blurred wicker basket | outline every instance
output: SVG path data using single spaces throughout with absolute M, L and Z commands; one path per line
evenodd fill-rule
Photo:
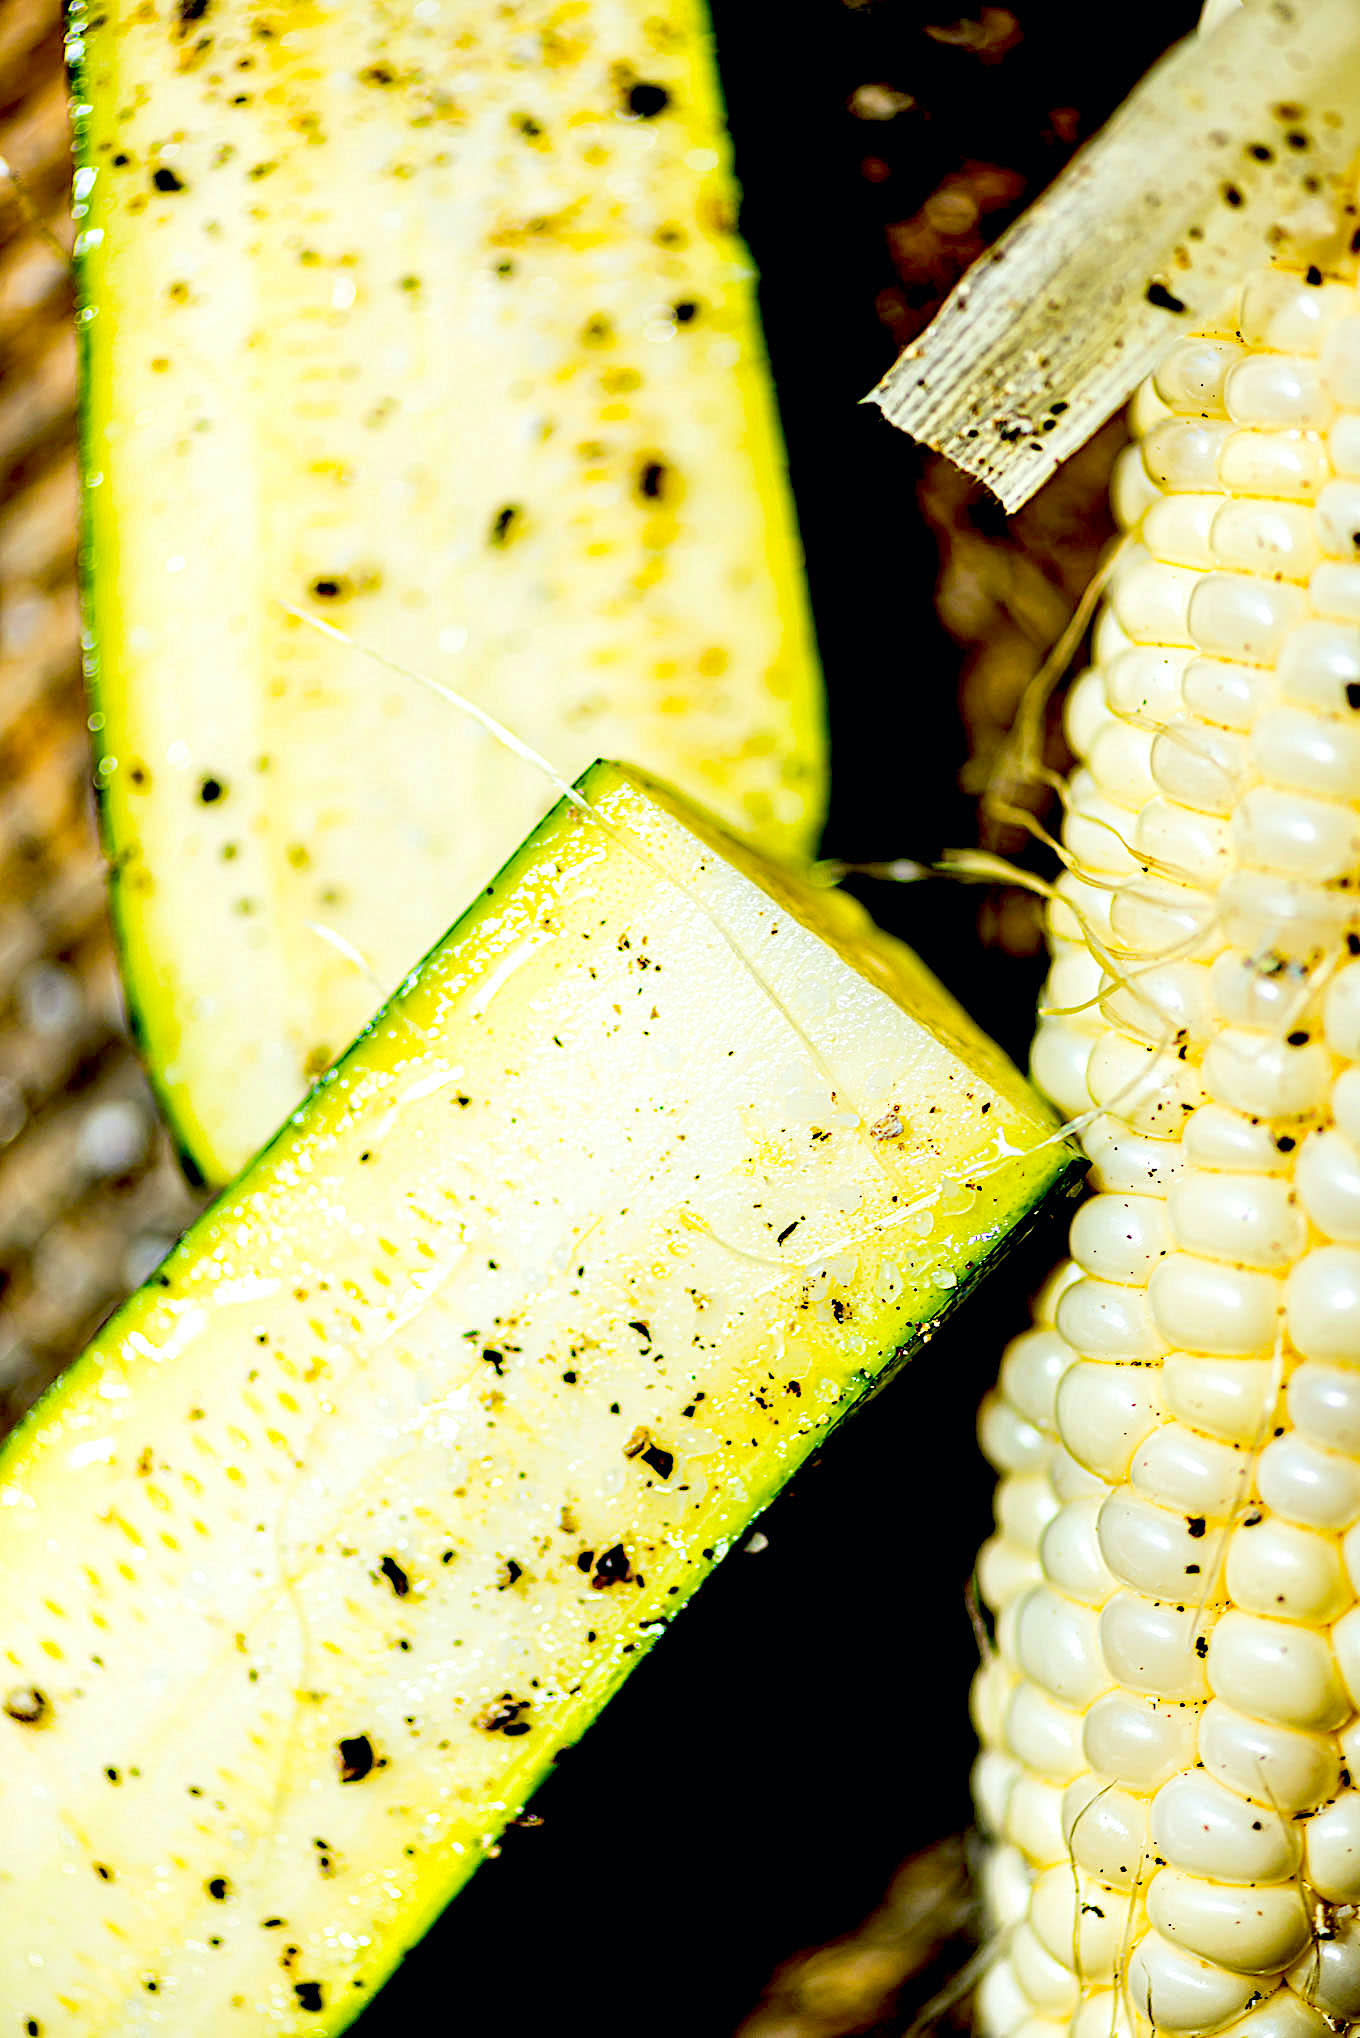
M 109 926 L 92 800 L 76 587 L 75 349 L 68 250 L 70 159 L 59 0 L 10 0 L 0 11 L 0 151 L 11 173 L 0 185 L 0 1432 L 13 1424 L 128 1290 L 147 1272 L 198 1206 L 176 1165 L 127 1037 Z

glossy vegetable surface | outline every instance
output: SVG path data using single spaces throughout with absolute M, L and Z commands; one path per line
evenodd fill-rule
M 214 1182 L 241 1167 L 551 801 L 543 778 L 418 682 L 314 637 L 288 608 L 322 613 L 377 653 L 472 695 L 571 777 L 599 753 L 635 756 L 772 852 L 812 849 L 825 797 L 821 697 L 797 542 L 707 25 L 700 0 L 585 0 L 580 4 L 317 0 L 285 8 L 113 1 L 72 11 L 82 323 L 87 615 L 105 817 L 128 985 L 159 1094 L 194 1162 Z
M 710 1569 L 834 1423 L 929 1334 L 1073 1165 L 1045 1110 L 918 962 L 843 899 L 796 885 L 640 774 L 600 764 L 546 821 L 234 1188 L 216 1203 L 16 1434 L 0 1463 L 0 2004 L 49 2038 L 112 2034 L 337 2031 L 353 2017 Z

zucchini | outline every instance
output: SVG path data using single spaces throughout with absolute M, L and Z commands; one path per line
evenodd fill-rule
M 825 804 L 822 706 L 800 557 L 702 0 L 441 0 L 307 0 L 106 0 L 71 10 L 77 142 L 87 632 L 105 826 L 127 985 L 153 1079 L 188 1156 L 211 1182 L 231 1178 L 549 804 L 541 777 L 422 687 L 314 636 L 287 609 L 323 613 L 364 644 L 474 696 L 571 777 L 601 753 L 635 756 L 773 853 L 811 850 Z
M 280 1132 L 36 1409 L 0 1456 L 0 1992 L 13 2029 L 55 2034 L 337 2032 L 350 2021 L 715 1563 L 833 1424 L 920 1343 L 1074 1165 L 1046 1110 L 921 965 L 848 902 L 789 879 L 639 772 L 597 764 L 546 820 Z

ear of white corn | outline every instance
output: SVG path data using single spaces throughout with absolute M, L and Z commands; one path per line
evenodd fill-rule
M 986 1888 L 1000 1949 L 980 1988 L 980 2021 L 988 2038 L 1105 2038 L 1154 2032 L 1303 2038 L 1360 2023 L 1360 850 L 1360 296 L 1348 279 L 1277 269 L 1254 276 L 1214 329 L 1178 342 L 1135 405 L 1136 440 L 1116 470 L 1115 508 L 1128 534 L 1096 633 L 1096 661 L 1072 691 L 1067 870 L 1051 915 L 1053 966 L 1034 1054 L 1036 1079 L 1070 1114 L 1098 1111 L 1086 1135 L 1094 1185 L 1031 1329 L 1012 1343 L 982 1418 L 983 1445 L 1001 1473 L 995 1532 L 979 1563 L 997 1644 L 975 1683 L 978 1815 L 993 1837 Z

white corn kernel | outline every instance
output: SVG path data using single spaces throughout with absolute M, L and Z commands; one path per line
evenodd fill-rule
M 1248 1355 L 1269 1350 L 1275 1341 L 1282 1300 L 1282 1284 L 1271 1275 L 1179 1250 L 1165 1258 L 1149 1277 L 1148 1295 L 1156 1325 L 1169 1345 L 1197 1352 Z
M 1167 1506 L 1183 1508 L 1190 1517 L 1223 1522 L 1239 1508 L 1249 1487 L 1252 1464 L 1250 1453 L 1205 1436 L 1183 1424 L 1168 1421 L 1150 1434 L 1134 1453 L 1128 1476 L 1136 1489 Z
M 1279 1366 L 1273 1358 L 1253 1360 L 1172 1353 L 1162 1362 L 1160 1394 L 1165 1411 L 1190 1427 L 1227 1442 L 1255 1448 L 1264 1438 L 1279 1391 Z
M 1192 653 L 1186 648 L 1130 646 L 1114 657 L 1091 668 L 1103 676 L 1106 701 L 1113 713 L 1144 725 L 1166 726 L 1182 714 L 1182 678 L 1191 667 Z
M 1289 1335 L 1295 1347 L 1304 1357 L 1360 1364 L 1360 1250 L 1342 1244 L 1319 1246 L 1301 1257 L 1289 1276 L 1284 1290 Z
M 1360 1059 L 1360 962 L 1350 962 L 1337 972 L 1327 987 L 1323 1001 L 1323 1028 L 1327 1047 L 1333 1053 L 1351 1060 Z
M 1249 1706 L 1256 1717 L 1304 1731 L 1330 1730 L 1341 1725 L 1351 1710 L 1326 1634 L 1298 1623 L 1269 1619 L 1231 1608 L 1218 1618 L 1207 1641 L 1208 1676 L 1216 1696 L 1239 1711 Z
M 1234 731 L 1250 731 L 1274 696 L 1274 673 L 1238 662 L 1196 657 L 1186 664 L 1181 684 L 1184 708 L 1201 721 Z
M 1325 1049 L 1309 1038 L 1299 1045 L 1243 1028 L 1225 1028 L 1208 1046 L 1204 1063 L 1205 1081 L 1216 1100 L 1247 1115 L 1276 1119 L 1298 1118 L 1317 1111 L 1325 1104 L 1331 1071 Z
M 1023 1765 L 1064 1786 L 1083 1768 L 1082 1737 L 1083 1713 L 1058 1704 L 1034 1684 L 1022 1681 L 1013 1692 L 1005 1717 L 1003 1735 L 1006 1747 Z
M 1229 815 L 1233 809 L 1250 756 L 1247 739 L 1238 732 L 1206 725 L 1181 722 L 1158 732 L 1152 740 L 1148 768 L 1155 792 L 1165 794 L 1169 799 L 1213 815 Z
M 1332 1935 L 1315 1939 L 1288 1972 L 1288 1980 L 1298 1994 L 1330 2019 L 1349 2021 L 1360 2015 L 1360 1930 L 1352 1918 L 1337 1922 Z
M 998 1527 L 1012 1541 L 1023 1547 L 1037 1549 L 1044 1529 L 1057 1512 L 1059 1504 L 1046 1473 L 1006 1479 L 998 1490 L 996 1511 Z
M 1116 1689 L 1097 1700 L 1084 1717 L 1083 1743 L 1087 1762 L 1100 1780 L 1114 1780 L 1141 1794 L 1150 1794 L 1194 1763 L 1196 1712 L 1187 1707 Z
M 1171 1246 L 1166 1219 L 1166 1204 L 1156 1197 L 1097 1195 L 1090 1197 L 1074 1217 L 1071 1236 L 1071 1255 L 1086 1274 L 1114 1282 L 1145 1280 L 1152 1266 Z
M 1240 1713 L 1216 1697 L 1199 1717 L 1198 1754 L 1207 1772 L 1241 1798 L 1267 1807 L 1286 1818 L 1324 1803 L 1337 1787 L 1341 1764 L 1333 1735 L 1302 1731 Z
M 1360 1153 L 1340 1131 L 1325 1128 L 1310 1132 L 1300 1151 L 1295 1176 L 1300 1202 L 1313 1224 L 1333 1242 L 1360 1243 Z
M 1343 1533 L 1360 1515 L 1360 1466 L 1338 1454 L 1321 1448 L 1295 1431 L 1273 1438 L 1263 1449 L 1256 1463 L 1256 1481 L 1263 1503 L 1289 1520 L 1332 1533 Z
M 1118 1583 L 1107 1567 L 1098 1533 L 1098 1517 L 1105 1500 L 1102 1492 L 1077 1498 L 1062 1506 L 1046 1526 L 1038 1548 L 1044 1578 L 1066 1596 L 1087 1606 L 1102 1607 Z
M 1305 1875 L 1309 1886 L 1327 1901 L 1343 1904 L 1360 1904 L 1360 1792 L 1348 1788 L 1332 1803 L 1308 1821 L 1305 1831 Z
M 1123 1688 L 1183 1703 L 1206 1700 L 1210 1690 L 1205 1665 L 1205 1639 L 1199 1631 L 1199 1614 L 1193 1605 L 1172 1605 L 1124 1588 L 1114 1594 L 1100 1613 L 1100 1648 L 1107 1669 Z
M 1231 1175 L 1190 1168 L 1173 1186 L 1166 1203 L 1170 1229 L 1178 1245 L 1191 1252 L 1247 1268 L 1270 1271 L 1287 1269 L 1307 1245 L 1307 1229 L 1288 1182 L 1275 1175 Z
M 1325 449 L 1317 439 L 1285 429 L 1275 431 L 1231 426 L 1217 442 L 1217 482 L 1227 490 L 1247 496 L 1271 497 L 1287 501 L 1313 502 L 1330 476 Z
M 1195 420 L 1173 417 L 1154 426 L 1142 441 L 1141 450 L 1146 475 L 1158 491 L 1214 490 L 1233 485 L 1220 476 L 1221 453 L 1226 441 L 1241 431 L 1228 420 Z
M 1131 1928 L 1141 1922 L 1142 1900 L 1109 1887 L 1082 1870 L 1064 1864 L 1035 1878 L 1030 1901 L 1030 1919 L 1039 1941 L 1055 1959 L 1089 1979 L 1097 1976 L 1114 1978 L 1121 1954 L 1131 1935 Z
M 1191 1770 L 1168 1781 L 1152 1801 L 1149 1831 L 1155 1853 L 1171 1866 L 1224 1881 L 1279 1882 L 1289 1880 L 1298 1870 L 1302 1842 L 1296 1829 L 1276 1814 L 1245 1800 L 1203 1771 Z
M 1237 422 L 1273 428 L 1307 429 L 1330 421 L 1331 402 L 1317 362 L 1304 356 L 1248 352 L 1228 371 L 1224 391 L 1227 413 Z
M 1033 1682 L 1062 1704 L 1087 1707 L 1113 1682 L 1100 1653 L 1097 1611 L 1074 1602 L 1044 1585 L 1030 1592 L 1018 1606 L 1016 1625 L 1016 1662 Z
M 1246 745 L 1246 759 L 1270 784 L 1339 801 L 1360 800 L 1360 724 L 1324 718 L 1287 702 L 1272 708 L 1259 717 Z
M 1247 358 L 1245 346 L 1229 341 L 1195 336 L 1174 342 L 1153 375 L 1153 386 L 1162 401 L 1174 412 L 1191 415 L 1227 415 L 1224 398 L 1225 380 L 1235 364 Z
M 1229 2018 L 1241 2014 L 1256 1992 L 1252 1977 L 1240 1975 L 1177 1947 L 1152 1928 L 1139 1941 L 1130 1957 L 1127 1984 L 1131 2000 L 1147 2014 L 1157 2031 L 1178 2034 L 1212 2033 Z
M 1298 1885 L 1244 1886 L 1224 1883 L 1167 1868 L 1155 1874 L 1148 1888 L 1147 1911 L 1150 1921 L 1166 1939 L 1192 1953 L 1244 1975 L 1281 1973 L 1309 1941 L 1311 1921 Z
M 1286 1398 L 1288 1413 L 1299 1432 L 1325 1448 L 1352 1456 L 1360 1455 L 1360 1372 L 1349 1366 L 1329 1366 L 1315 1360 L 1305 1362 L 1291 1375 Z
M 1197 1517 L 1187 1517 L 1182 1511 L 1158 1505 L 1127 1486 L 1119 1486 L 1100 1504 L 1097 1525 L 1100 1551 L 1112 1577 L 1143 1592 L 1168 1601 L 1188 1600 L 1198 1606 L 1210 1597 L 1217 1569 L 1215 1545 L 1206 1540 L 1205 1524 Z
M 1053 1427 L 1055 1398 L 1060 1378 L 1079 1355 L 1054 1329 L 1036 1327 L 1012 1340 L 1004 1354 L 999 1385 L 1001 1394 L 1030 1423 L 1046 1428 Z
M 1287 1171 L 1288 1163 L 1278 1150 L 1272 1130 L 1249 1115 L 1212 1101 L 1198 1109 L 1187 1121 L 1182 1141 L 1188 1162 L 1210 1170 L 1233 1171 Z
M 1057 1402 L 1058 1422 L 1068 1450 L 1087 1469 L 1106 1481 L 1127 1477 L 1132 1456 L 1160 1420 L 1155 1371 L 1081 1360 L 1068 1371 L 1060 1385 Z
M 1227 1552 L 1227 1587 L 1233 1603 L 1248 1612 L 1325 1627 L 1340 1617 L 1353 1598 L 1339 1549 L 1332 1537 L 1270 1517 L 1251 1527 L 1239 1525 L 1232 1533 Z
M 1152 1800 L 1086 1776 L 1069 1785 L 1063 1796 L 1062 1817 L 1069 1855 L 1081 1869 L 1120 1890 L 1131 1890 L 1142 1880 L 1149 1854 L 1149 1819 Z
M 1066 2018 L 1075 2009 L 1079 1992 L 1075 1975 L 1047 1952 L 1028 1923 L 1023 1921 L 1011 1933 L 1009 1951 L 1017 1979 L 1029 2002 L 1050 2015 Z

